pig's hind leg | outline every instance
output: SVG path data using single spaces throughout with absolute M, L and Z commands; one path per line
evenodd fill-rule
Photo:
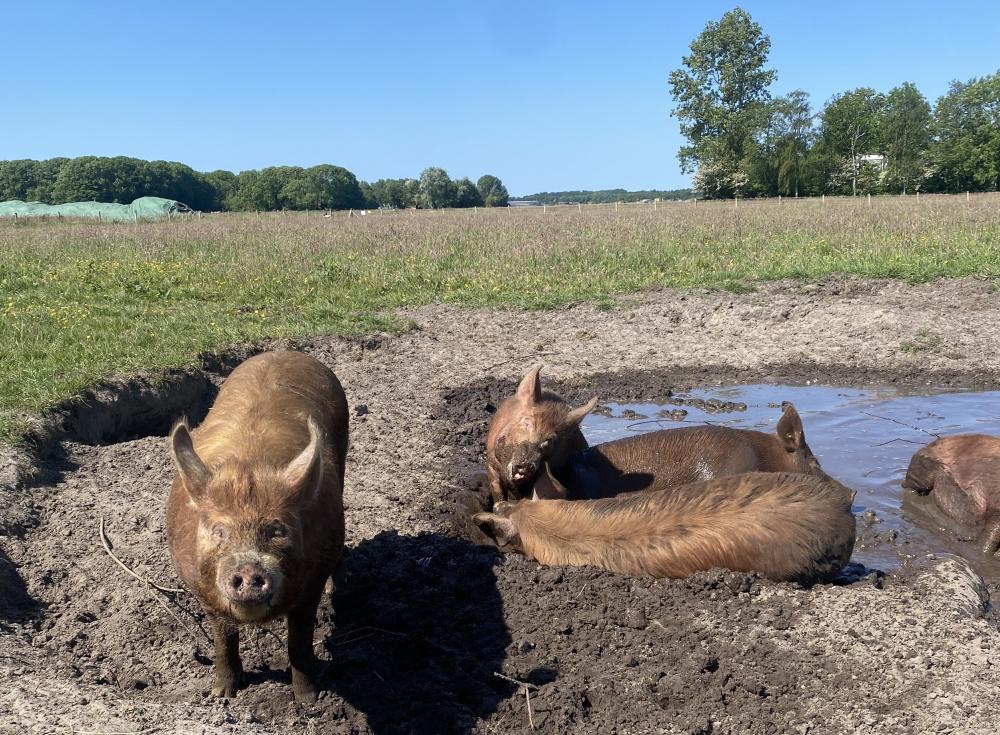
M 997 520 L 992 527 L 988 528 L 984 536 L 985 542 L 983 546 L 983 553 L 990 556 L 997 555 L 1000 550 L 1000 520 Z
M 239 629 L 230 622 L 217 616 L 211 616 L 211 623 L 215 653 L 215 675 L 211 692 L 213 696 L 230 698 L 235 696 L 236 692 L 243 684 L 244 675 L 239 652 Z

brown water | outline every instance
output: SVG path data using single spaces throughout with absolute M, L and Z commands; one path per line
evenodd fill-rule
M 746 404 L 746 410 L 714 413 L 690 405 L 662 404 L 606 404 L 612 415 L 591 414 L 583 424 L 585 436 L 593 444 L 640 432 L 698 424 L 712 424 L 773 432 L 781 415 L 780 402 L 793 401 L 802 418 L 807 440 L 825 470 L 857 492 L 854 507 L 859 523 L 859 540 L 853 561 L 887 571 L 926 555 L 959 554 L 969 558 L 985 577 L 1000 578 L 1000 565 L 983 560 L 973 544 L 964 541 L 962 532 L 949 525 L 926 500 L 902 490 L 901 483 L 912 455 L 922 446 L 942 435 L 976 432 L 1000 435 L 1000 392 L 950 393 L 932 390 L 916 393 L 890 388 L 857 389 L 817 386 L 748 385 L 693 391 L 678 397 L 710 399 Z M 658 418 L 659 411 L 687 410 L 683 421 Z

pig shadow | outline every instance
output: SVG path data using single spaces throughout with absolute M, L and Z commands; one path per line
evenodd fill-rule
M 23 622 L 38 616 L 43 608 L 43 604 L 30 596 L 25 583 L 14 564 L 3 550 L 0 550 L 0 633 L 6 633 L 12 630 L 9 624 Z
M 333 601 L 338 628 L 323 642 L 331 660 L 319 682 L 365 714 L 371 731 L 381 734 L 412 733 L 469 733 L 479 718 L 487 718 L 516 688 L 493 674 L 500 671 L 511 638 L 504 620 L 502 601 L 493 568 L 501 557 L 496 550 L 438 534 L 402 536 L 390 530 L 360 544 L 346 553 Z

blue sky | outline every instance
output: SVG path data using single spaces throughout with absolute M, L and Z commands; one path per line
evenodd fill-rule
M 79 2 L 3 3 L 0 58 L 5 73 L 0 108 L 0 159 L 89 155 L 121 155 L 181 161 L 201 170 L 329 163 L 344 165 L 363 179 L 416 176 L 428 165 L 443 166 L 454 178 L 494 172 L 514 194 L 569 189 L 686 187 L 675 157 L 680 139 L 666 80 L 705 23 L 735 6 L 718 2 L 487 2 L 174 2 L 169 3 Z M 913 81 L 932 103 L 952 81 L 996 73 L 1000 3 L 878 2 L 741 3 L 772 38 L 771 66 L 778 70 L 774 94 L 802 87 L 817 107 L 835 93 L 863 85 L 886 91 L 904 81 Z

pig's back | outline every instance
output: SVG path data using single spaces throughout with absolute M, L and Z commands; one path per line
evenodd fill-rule
M 230 458 L 282 467 L 292 460 L 308 443 L 308 418 L 312 415 L 324 430 L 327 441 L 328 460 L 335 462 L 342 478 L 348 436 L 346 395 L 334 373 L 316 359 L 303 353 L 289 351 L 265 353 L 251 358 L 238 366 L 224 383 L 206 419 L 192 434 L 196 451 L 210 468 Z
M 685 484 L 762 469 L 758 454 L 747 435 L 759 433 L 721 427 L 702 426 L 661 430 L 599 444 L 575 454 L 563 470 L 557 474 L 560 481 L 568 490 L 570 498 L 579 499 L 607 497 L 628 492 L 653 492 Z

